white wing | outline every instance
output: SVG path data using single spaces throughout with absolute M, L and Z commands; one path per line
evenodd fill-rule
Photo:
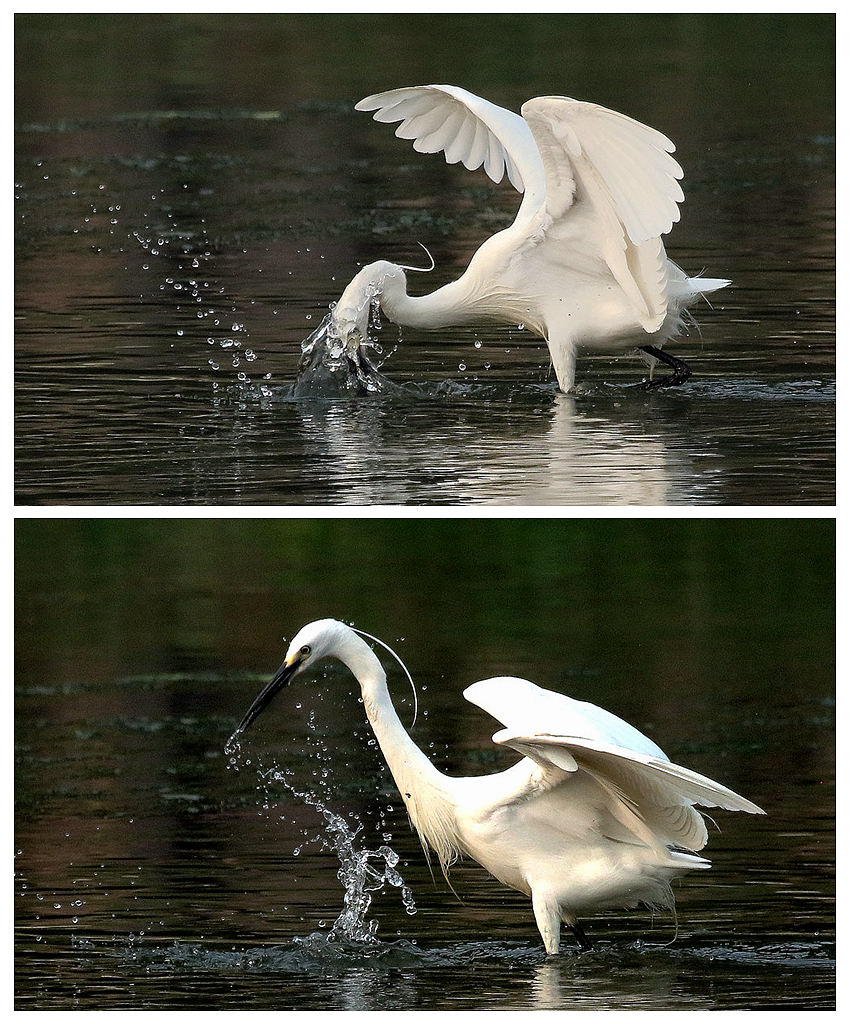
M 607 744 L 626 748 L 666 760 L 664 752 L 651 740 L 628 723 L 602 708 L 538 686 L 530 681 L 515 677 L 496 677 L 472 684 L 464 690 L 464 697 L 513 730 L 533 734 L 540 733 L 581 736 Z
M 671 155 L 675 150 L 673 143 L 661 133 L 631 118 L 594 104 L 563 97 L 539 97 L 523 104 L 522 114 L 530 126 L 543 160 L 547 177 L 547 207 L 569 206 L 572 197 L 564 162 L 568 161 L 578 183 L 595 186 L 593 200 L 607 203 L 616 215 L 630 241 L 637 246 L 668 232 L 679 219 L 678 203 L 685 199 L 677 180 L 683 177 L 683 170 Z
M 600 235 L 598 242 L 604 259 L 637 312 L 644 329 L 651 333 L 660 327 L 667 313 L 667 264 L 660 238 L 679 220 L 678 203 L 685 199 L 677 180 L 683 177 L 682 169 L 670 154 L 676 149 L 665 135 L 624 115 L 593 104 L 562 97 L 539 97 L 524 104 L 521 112 L 531 128 L 545 168 L 546 182 L 545 209 L 556 222 L 577 200 L 591 203 L 599 219 Z
M 542 199 L 545 178 L 540 155 L 528 124 L 521 116 L 456 87 L 444 85 L 429 85 L 392 90 L 367 97 L 357 103 L 355 110 L 375 111 L 374 120 L 382 122 L 402 121 L 395 133 L 398 137 L 412 140 L 415 150 L 425 153 L 444 152 L 447 163 L 463 163 L 470 171 L 482 166 L 493 182 L 500 182 L 506 172 L 512 185 L 538 202 Z
M 493 735 L 494 742 L 511 748 L 540 765 L 548 790 L 567 784 L 572 773 L 583 772 L 595 778 L 608 792 L 619 811 L 622 823 L 646 842 L 682 846 L 693 851 L 702 849 L 708 838 L 702 815 L 692 805 L 717 806 L 728 810 L 764 813 L 758 806 L 709 778 L 670 762 L 654 744 L 631 726 L 600 708 L 544 690 L 524 680 L 501 678 L 477 683 L 467 689 L 464 695 L 509 726 Z M 534 730 L 517 726 L 517 721 L 528 721 L 544 710 L 547 715 Z M 528 792 L 515 795 L 518 800 L 533 798 L 541 780 L 530 780 Z
M 542 218 L 535 224 L 550 245 L 560 246 L 560 220 L 578 203 L 589 203 L 595 212 L 595 227 L 583 241 L 602 256 L 648 334 L 659 330 L 667 314 L 668 266 L 661 238 L 679 218 L 678 203 L 684 199 L 678 180 L 684 173 L 671 155 L 675 147 L 663 134 L 628 117 L 600 106 L 563 97 L 539 97 L 524 103 L 521 116 L 454 86 L 432 85 L 398 89 L 369 96 L 355 105 L 357 110 L 374 111 L 375 121 L 400 123 L 395 135 L 411 140 L 417 152 L 443 152 L 448 163 L 462 162 L 469 170 L 482 166 L 493 181 L 500 182 L 506 173 L 516 190 L 526 193 L 515 224 L 525 226 L 536 213 Z M 576 245 L 576 236 L 565 228 L 563 245 Z

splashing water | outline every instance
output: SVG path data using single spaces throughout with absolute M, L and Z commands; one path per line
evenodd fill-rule
M 332 849 L 341 863 L 337 875 L 344 888 L 343 908 L 327 935 L 328 941 L 340 940 L 362 943 L 376 942 L 377 920 L 366 920 L 375 893 L 383 891 L 387 885 L 399 889 L 403 904 L 408 914 L 414 914 L 416 910 L 413 896 L 397 869 L 399 855 L 388 845 L 384 844 L 373 850 L 358 847 L 356 840 L 364 827 L 359 821 L 353 828 L 339 815 L 332 811 L 314 794 L 297 792 L 279 772 L 275 772 L 273 777 L 306 803 L 315 807 L 324 820 L 324 827 L 318 838 L 323 849 Z
M 380 353 L 380 346 L 367 338 L 353 345 L 345 342 L 336 329 L 332 310 L 322 322 L 301 344 L 302 354 L 298 369 L 298 376 L 289 393 L 290 397 L 354 397 L 384 393 L 392 388 L 391 382 L 378 371 L 367 353 L 367 349 Z
M 270 769 L 256 768 L 263 793 L 263 807 L 269 809 L 273 802 L 268 786 L 277 782 L 301 802 L 314 808 L 322 819 L 322 829 L 294 850 L 297 857 L 306 845 L 318 843 L 321 849 L 333 851 L 341 864 L 336 874 L 343 886 L 343 908 L 328 932 L 314 933 L 308 938 L 294 941 L 366 944 L 377 944 L 378 920 L 366 920 L 375 894 L 385 891 L 388 886 L 399 890 L 406 911 L 410 916 L 416 913 L 414 897 L 398 870 L 399 856 L 386 842 L 374 850 L 368 849 L 358 838 L 364 829 L 363 823 L 355 818 L 351 824 L 328 807 L 324 799 L 315 793 L 297 789 L 290 780 L 291 773 L 275 765 Z M 238 739 L 234 734 L 224 748 L 230 757 L 229 767 L 238 769 L 241 751 Z M 327 771 L 319 776 L 322 787 L 327 788 Z M 326 751 L 320 743 L 318 753 L 320 759 Z M 315 730 L 315 724 L 311 714 L 310 725 Z

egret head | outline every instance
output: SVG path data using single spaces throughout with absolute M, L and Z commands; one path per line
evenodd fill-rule
M 409 672 L 395 651 L 381 640 L 355 627 L 351 627 L 337 620 L 328 618 L 309 623 L 298 632 L 289 645 L 284 661 L 270 681 L 255 699 L 232 736 L 231 740 L 246 730 L 259 715 L 270 703 L 277 693 L 305 668 L 310 667 L 327 657 L 338 657 L 354 674 L 363 685 L 364 674 L 378 672 L 382 685 L 386 682 L 383 668 L 371 649 L 362 638 L 365 637 L 379 644 L 392 655 L 401 666 L 413 690 L 415 723 L 417 705 L 416 690 Z
M 284 660 L 272 679 L 255 699 L 234 733 L 234 737 L 246 730 L 257 717 L 269 704 L 277 693 L 305 668 L 336 652 L 340 641 L 351 630 L 342 623 L 332 619 L 325 619 L 312 622 L 302 628 L 291 641 Z

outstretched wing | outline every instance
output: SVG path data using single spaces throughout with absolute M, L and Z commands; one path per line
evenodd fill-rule
M 526 202 L 541 202 L 544 188 L 543 164 L 529 125 L 520 115 L 491 103 L 461 88 L 444 85 L 430 85 L 391 90 L 363 98 L 354 109 L 374 112 L 375 121 L 392 123 L 402 121 L 394 133 L 400 138 L 413 140 L 414 150 L 425 153 L 444 152 L 447 163 L 463 163 L 470 171 L 482 166 L 492 181 L 499 183 L 506 173 L 513 187 L 526 194 Z
M 541 687 L 527 680 L 516 677 L 495 677 L 474 683 L 464 690 L 464 697 L 513 730 L 529 734 L 544 733 L 582 736 L 607 744 L 626 748 L 666 760 L 666 755 L 654 742 L 628 723 L 602 708 Z
M 693 805 L 715 806 L 734 811 L 765 813 L 756 805 L 718 783 L 687 768 L 671 763 L 652 742 L 621 720 L 599 708 L 542 689 L 526 681 L 502 678 L 476 683 L 465 691 L 466 696 L 509 726 L 493 735 L 493 740 L 533 760 L 541 768 L 546 790 L 551 790 L 567 783 L 574 774 L 582 771 L 595 779 L 610 795 L 624 825 L 648 843 L 657 842 L 700 851 L 708 839 L 703 817 Z M 535 709 L 547 711 L 547 717 L 534 729 L 527 728 Z M 517 794 L 517 799 L 533 798 L 539 780 L 530 781 L 528 794 Z M 516 726 L 516 720 L 525 721 L 526 728 Z M 547 696 L 542 700 L 529 687 Z M 515 684 L 513 701 L 510 697 L 511 684 Z M 638 739 L 633 743 L 628 730 Z
M 602 256 L 633 305 L 646 332 L 658 331 L 667 313 L 667 265 L 661 239 L 679 219 L 678 204 L 685 198 L 677 180 L 683 178 L 683 170 L 671 155 L 676 147 L 661 133 L 633 119 L 600 106 L 563 97 L 535 97 L 523 105 L 522 112 L 532 131 L 545 169 L 546 187 L 545 210 L 555 222 L 578 201 L 592 204 L 600 226 Z
M 531 99 L 522 106 L 522 114 L 532 131 L 545 167 L 547 184 L 547 205 L 554 213 L 570 205 L 573 194 L 568 180 L 573 174 L 578 184 L 591 190 L 593 201 L 606 204 L 613 212 L 630 242 L 636 246 L 668 232 L 679 219 L 678 203 L 685 199 L 677 180 L 683 177 L 683 170 L 672 156 L 675 146 L 665 135 L 627 116 L 591 103 L 555 96 Z

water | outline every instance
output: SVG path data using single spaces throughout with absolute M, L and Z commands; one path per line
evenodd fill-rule
M 16 528 L 15 832 L 15 998 L 19 1009 L 224 1009 L 829 1008 L 835 994 L 835 835 L 834 538 L 832 524 L 822 520 L 98 520 L 18 520 Z M 412 736 L 440 768 L 452 774 L 486 774 L 511 762 L 490 740 L 495 723 L 460 694 L 475 679 L 512 672 L 611 709 L 652 737 L 675 759 L 729 785 L 767 809 L 766 817 L 718 813 L 707 850 L 713 869 L 676 882 L 677 918 L 644 910 L 603 913 L 584 922 L 595 950 L 580 954 L 565 935 L 563 956 L 545 958 L 528 901 L 465 860 L 450 872 L 454 895 L 435 868 L 433 879 L 365 718 L 355 682 L 339 665 L 301 676 L 279 696 L 231 754 L 225 750 L 236 723 L 279 663 L 287 637 L 309 620 L 330 614 L 350 618 L 396 648 L 419 686 L 419 712 Z M 402 720 L 413 719 L 413 699 L 401 669 L 381 653 Z
M 486 43 L 474 16 L 456 18 L 452 33 L 431 17 L 134 17 L 20 17 L 16 35 L 16 500 L 24 504 L 522 504 L 821 505 L 834 503 L 835 360 L 834 355 L 834 18 L 611 18 L 487 16 Z M 699 324 L 674 349 L 695 371 L 691 382 L 674 392 L 642 396 L 621 387 L 641 378 L 644 366 L 632 357 L 581 359 L 575 396 L 557 394 L 544 343 L 521 328 L 462 328 L 431 334 L 383 326 L 376 366 L 386 387 L 320 401 L 297 379 L 302 348 L 359 267 L 377 258 L 415 264 L 422 241 L 438 264 L 430 275 L 412 275 L 411 289 L 421 293 L 457 277 L 480 242 L 512 220 L 518 202 L 510 190 L 413 150 L 351 106 L 377 88 L 432 79 L 435 49 L 446 77 L 516 109 L 531 95 L 556 91 L 600 101 L 660 127 L 673 137 L 686 172 L 683 218 L 669 238 L 669 255 L 689 271 L 733 278 L 734 285 L 694 311 Z M 134 60 L 127 62 L 127 32 L 132 32 Z
M 302 343 L 302 355 L 295 382 L 277 396 L 295 401 L 310 399 L 322 400 L 365 397 L 401 391 L 399 386 L 380 374 L 374 364 L 375 354 L 382 351 L 367 339 L 355 347 L 346 345 L 337 335 L 330 312 L 322 322 Z
M 286 776 L 295 775 L 276 766 L 257 769 L 263 794 L 262 810 L 269 815 L 279 809 L 270 791 L 271 786 L 278 784 L 295 799 L 315 809 L 320 819 L 321 831 L 308 833 L 307 843 L 294 848 L 292 856 L 300 856 L 308 844 L 318 843 L 322 850 L 329 850 L 336 854 L 340 864 L 337 875 L 342 887 L 343 907 L 327 934 L 313 933 L 306 941 L 314 946 L 325 941 L 331 943 L 335 949 L 351 945 L 360 953 L 367 953 L 376 943 L 377 919 L 366 920 L 375 894 L 388 886 L 398 888 L 406 911 L 410 914 L 416 913 L 414 897 L 397 869 L 399 856 L 387 843 L 392 837 L 388 832 L 383 834 L 384 843 L 374 850 L 361 846 L 362 840 L 358 839 L 365 826 L 352 814 L 348 822 L 326 805 L 325 800 L 331 800 L 330 778 L 333 772 L 333 757 L 320 735 L 316 737 L 314 753 L 322 764 L 317 785 L 323 796 L 310 790 L 299 792 Z M 238 770 L 243 761 L 240 741 L 234 734 L 225 746 L 230 768 Z M 309 721 L 311 731 L 316 732 L 316 717 L 311 713 Z M 245 766 L 250 767 L 251 759 L 244 759 Z M 327 923 L 322 920 L 319 924 L 323 929 Z

